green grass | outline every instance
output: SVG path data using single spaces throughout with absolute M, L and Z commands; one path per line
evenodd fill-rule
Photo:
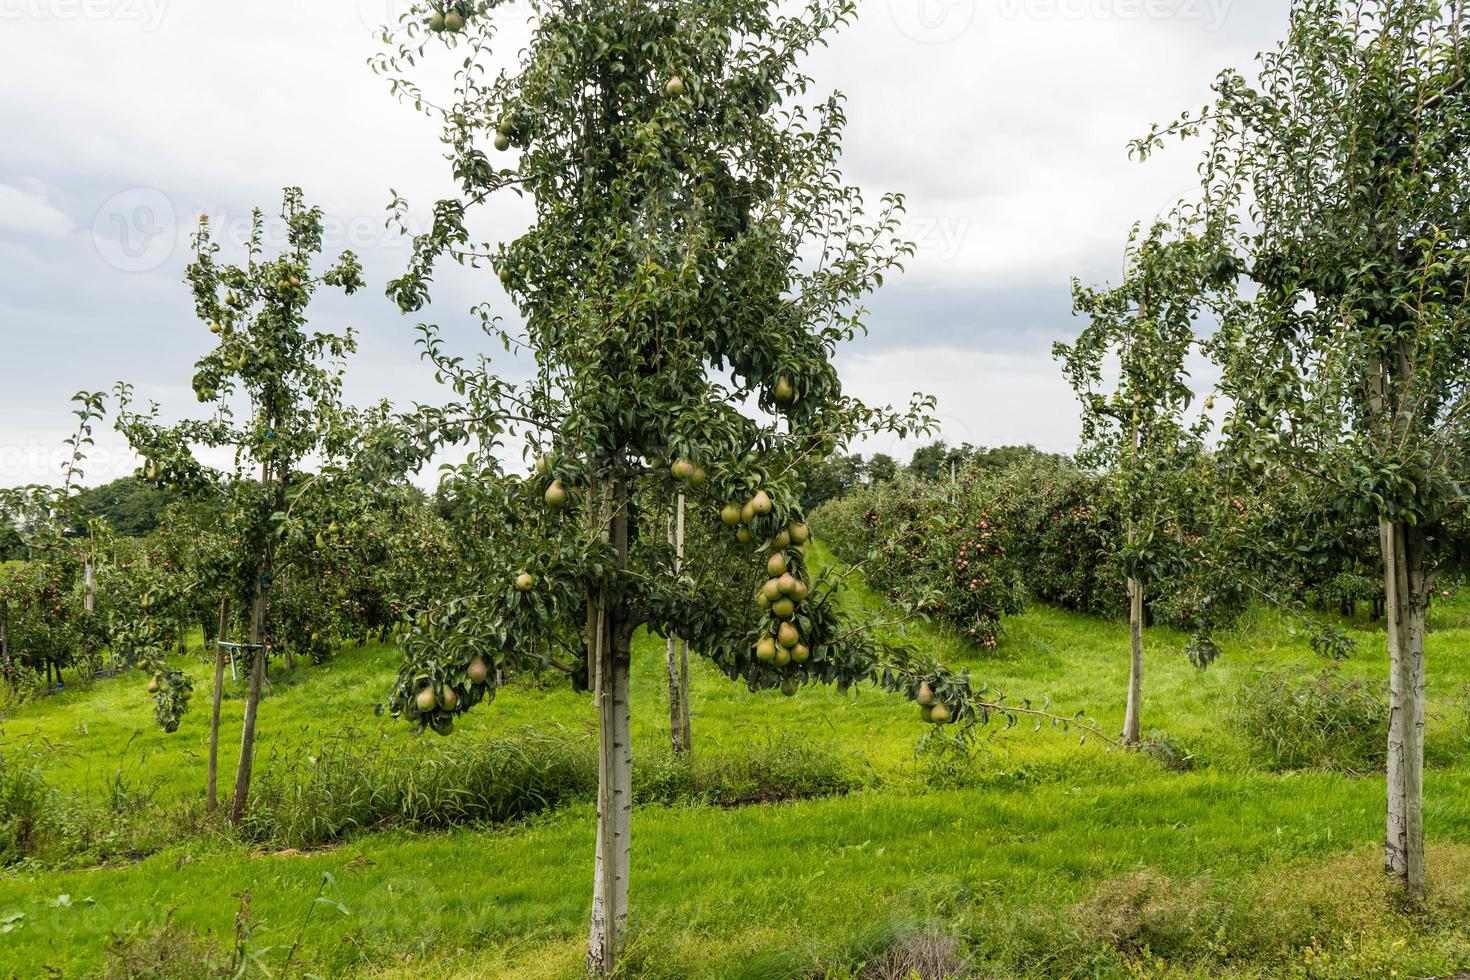
M 1425 783 L 1439 919 L 1399 913 L 1379 889 L 1373 849 L 1381 837 L 1382 779 L 1320 772 L 1270 774 L 1254 766 L 1245 741 L 1229 719 L 1234 691 L 1258 664 L 1320 666 L 1304 638 L 1276 615 L 1257 612 L 1222 641 L 1225 658 L 1203 674 L 1188 666 L 1183 637 L 1156 629 L 1148 634 L 1144 724 L 1182 742 L 1199 756 L 1200 768 L 1175 774 L 1143 756 L 1110 752 L 1074 733 L 1022 726 L 984 738 L 971 766 L 957 769 L 916 753 L 916 709 L 871 690 L 753 696 L 700 663 L 692 665 L 696 754 L 717 756 L 808 738 L 839 755 L 871 788 L 844 797 L 722 809 L 696 806 L 639 807 L 634 818 L 633 908 L 628 973 L 642 977 L 845 977 L 857 964 L 938 934 L 967 950 L 981 976 L 1116 976 L 1131 961 L 1136 975 L 1403 976 L 1453 972 L 1470 967 L 1469 907 L 1446 870 L 1470 871 L 1470 764 L 1465 761 L 1470 606 L 1464 600 L 1438 606 L 1430 639 L 1431 760 Z M 253 942 L 280 974 L 306 968 L 322 975 L 579 977 L 589 894 L 595 811 L 577 804 L 498 828 L 416 835 L 395 829 L 308 854 L 261 852 L 204 831 L 170 843 L 136 864 L 87 870 L 24 869 L 0 879 L 0 975 L 38 973 L 43 965 L 77 977 L 98 971 L 109 936 L 148 933 L 169 918 L 229 945 L 239 898 L 246 890 L 261 927 Z M 157 732 L 138 674 L 75 688 L 19 708 L 0 733 L 6 747 L 46 747 L 48 781 L 87 798 L 105 793 L 117 777 L 150 793 L 162 809 L 197 800 L 203 785 L 207 695 L 172 736 Z M 1105 732 L 1121 727 L 1127 626 L 1039 607 L 1009 621 L 999 650 L 981 657 L 935 627 L 913 626 L 904 635 L 1013 697 L 1049 702 L 1062 714 L 1084 708 Z M 260 766 L 348 727 L 392 741 L 406 766 L 423 756 L 425 743 L 402 725 L 373 715 L 396 667 L 396 653 L 383 647 L 350 650 L 327 666 L 278 681 L 261 710 Z M 493 739 L 522 727 L 559 728 L 593 737 L 590 700 L 556 684 L 545 691 L 522 683 L 464 721 L 454 739 Z M 634 750 L 646 759 L 667 752 L 662 645 L 645 636 L 637 642 Z M 1382 637 L 1367 624 L 1350 624 L 1361 649 L 1343 673 L 1377 680 L 1387 676 Z M 231 772 L 238 731 L 240 699 L 226 701 L 223 759 Z M 1316 935 L 1332 965 L 1306 967 Z M 1148 899 L 1128 891 L 1137 882 L 1163 881 Z M 873 607 L 872 596 L 855 590 L 850 604 Z M 1313 910 L 1294 933 L 1292 909 Z M 300 933 L 292 970 L 280 970 Z M 322 887 L 340 907 L 313 901 Z

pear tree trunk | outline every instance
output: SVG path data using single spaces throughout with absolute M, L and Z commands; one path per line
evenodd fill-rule
M 1382 520 L 1380 533 L 1385 575 L 1385 608 L 1391 668 L 1387 776 L 1386 870 L 1416 901 L 1424 895 L 1423 811 L 1423 765 L 1426 698 L 1424 645 L 1428 595 L 1424 534 L 1418 527 Z
M 1127 584 L 1130 603 L 1130 614 L 1129 618 L 1131 647 L 1130 669 L 1125 719 L 1122 741 L 1126 746 L 1136 746 L 1140 740 L 1143 655 L 1144 588 L 1140 581 L 1130 578 Z
M 619 601 L 603 593 L 589 604 L 588 645 L 599 723 L 599 790 L 594 887 L 589 935 L 588 968 L 591 976 L 611 977 L 626 939 L 632 808 L 632 776 L 630 674 L 632 628 Z M 628 497 L 625 483 L 614 482 L 608 508 L 603 512 L 620 570 L 627 570 L 629 548 Z

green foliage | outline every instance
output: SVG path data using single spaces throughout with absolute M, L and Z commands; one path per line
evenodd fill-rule
M 128 537 L 140 537 L 154 530 L 162 523 L 165 510 L 178 501 L 179 496 L 135 476 L 127 476 L 96 487 L 83 490 L 76 494 L 73 505 L 76 520 L 71 529 L 74 533 L 85 533 L 88 521 L 97 520 L 114 533 Z
M 1115 503 L 1106 493 L 1103 479 L 1084 472 L 1068 460 L 1039 456 L 1018 463 L 1000 475 L 998 491 L 1004 501 L 1027 589 L 1036 599 L 1072 610 L 1114 617 L 1121 615 L 1125 602 L 1123 575 L 1116 558 L 1119 545 L 1120 521 Z
M 698 805 L 728 807 L 784 802 L 841 795 L 862 787 L 864 781 L 853 775 L 847 762 L 824 743 L 790 736 L 745 746 L 733 753 L 657 757 L 640 765 L 635 761 L 634 792 L 639 803 L 675 806 Z
M 922 480 L 935 481 L 949 479 L 968 471 L 993 474 L 1030 461 L 1062 462 L 1065 458 L 1054 454 L 1041 452 L 1030 445 L 983 448 L 966 443 L 951 448 L 941 441 L 922 447 L 915 451 L 907 468 L 909 474 Z
M 26 549 L 24 539 L 15 525 L 13 516 L 4 509 L 0 509 L 0 563 L 20 560 L 25 557 Z
M 433 444 L 467 443 L 470 458 L 447 476 L 470 589 L 422 612 L 403 641 L 406 662 L 390 698 L 393 713 L 446 735 L 463 713 L 494 697 L 496 671 L 560 668 L 580 680 L 600 641 L 619 664 L 636 627 L 680 637 L 751 691 L 880 680 L 893 691 L 918 687 L 915 671 L 939 672 L 910 651 L 884 651 L 838 613 L 831 584 L 808 573 L 802 541 L 801 468 L 860 435 L 886 431 L 902 437 L 924 430 L 931 401 L 917 396 L 908 412 L 871 408 L 844 393 L 832 361 L 839 347 L 865 331 L 864 299 L 914 251 L 899 233 L 903 201 L 893 195 L 870 207 L 838 170 L 846 117 L 839 95 L 812 101 L 800 61 L 856 15 L 851 0 L 812 3 L 789 13 L 759 0 L 709 0 L 698 5 L 536 6 L 520 52 L 501 55 L 494 5 L 472 9 L 461 32 L 434 30 L 434 10 L 421 4 L 402 18 L 375 65 L 401 97 L 439 118 L 461 193 L 435 205 L 433 228 L 416 238 L 413 260 L 388 291 L 406 313 L 425 307 L 436 263 L 451 261 L 494 270 L 519 319 L 504 322 L 490 302 L 479 308 L 488 335 L 535 364 L 530 380 L 512 384 L 488 358 L 472 364 L 446 350 L 436 328 L 421 324 L 421 347 L 457 401 L 424 413 L 419 429 Z M 703 565 L 677 574 L 664 537 L 666 505 L 677 493 L 711 530 Z M 535 214 L 528 231 L 511 242 L 478 244 L 470 236 L 471 215 L 485 200 L 527 194 Z M 448 99 L 423 100 L 411 73 L 438 47 L 465 48 L 468 58 Z M 522 440 L 538 463 L 529 478 L 505 472 L 498 449 L 507 440 Z M 972 722 L 980 713 L 955 706 L 954 715 Z
M 264 215 L 256 210 L 244 265 L 223 264 L 206 220 L 195 238 L 197 255 L 188 272 L 199 319 L 208 324 L 216 345 L 197 362 L 193 387 L 201 402 L 215 406 L 213 418 L 165 426 L 159 422 L 159 406 L 135 410 L 130 386 L 120 384 L 118 428 L 145 459 L 141 476 L 166 490 L 218 505 L 219 532 L 234 543 L 231 564 L 223 578 L 236 610 L 246 610 L 269 590 L 276 575 L 290 564 L 284 553 L 278 568 L 277 552 L 308 537 L 293 508 L 308 489 L 352 504 L 342 475 L 349 459 L 360 465 L 373 465 L 376 457 L 357 462 L 354 419 L 341 405 L 342 370 L 336 365 L 356 348 L 352 334 L 307 333 L 306 309 L 319 288 L 339 288 L 350 295 L 363 285 L 356 256 L 345 252 L 335 265 L 314 276 L 312 266 L 322 249 L 323 217 L 320 209 L 305 207 L 299 189 L 287 189 L 282 213 L 287 229 L 284 251 L 271 259 L 265 255 Z M 234 458 L 233 471 L 218 471 L 201 462 L 196 454 L 203 449 L 224 450 Z M 309 456 L 321 457 L 324 472 L 314 479 L 301 477 L 298 466 Z M 235 395 L 243 396 L 249 411 L 237 421 L 230 406 Z
M 810 513 L 828 501 L 840 499 L 860 487 L 867 480 L 867 464 L 861 454 L 836 454 L 831 456 L 806 462 L 802 468 L 802 484 L 801 507 L 804 513 Z
M 72 555 L 56 553 L 52 559 L 34 560 L 0 572 L 0 606 L 8 620 L 11 662 L 0 664 L 0 672 L 10 684 L 20 683 L 24 672 L 44 673 L 48 666 L 56 668 L 69 667 L 78 661 L 88 649 L 88 636 L 84 622 L 81 595 L 74 587 L 80 565 Z
M 249 840 L 277 847 L 316 848 L 370 831 L 394 827 L 422 831 L 506 823 L 595 798 L 597 785 L 596 744 L 584 735 L 523 729 L 487 740 L 457 740 L 419 745 L 407 767 L 400 747 L 383 738 L 347 730 L 309 748 L 297 748 L 267 765 L 240 833 Z M 661 756 L 635 765 L 634 790 L 640 804 L 737 806 L 842 794 L 858 785 L 841 759 L 819 746 L 787 740 L 741 752 L 688 759 Z
M 979 647 L 994 648 L 1002 632 L 1001 618 L 1022 610 L 1021 570 L 1012 550 L 1014 542 L 1003 506 L 993 487 L 973 470 L 956 485 L 929 483 L 910 476 L 871 486 L 843 500 L 825 505 L 813 515 L 815 529 L 840 558 L 863 566 L 868 581 L 880 587 L 886 596 L 906 607 L 943 618 Z
M 0 755 L 0 867 L 7 867 L 29 856 L 37 850 L 42 838 L 50 828 L 51 815 L 49 809 L 51 795 L 40 767 L 32 760 L 13 750 Z
M 118 428 L 145 459 L 139 476 L 192 505 L 172 511 L 166 534 L 149 543 L 149 566 L 160 581 L 144 586 L 131 622 L 118 631 L 124 660 L 152 662 L 181 625 L 200 623 L 211 636 L 210 614 L 224 601 L 253 648 L 272 653 L 302 650 L 318 661 L 330 654 L 332 635 L 342 632 L 329 604 L 274 602 L 283 582 L 306 588 L 322 570 L 313 559 L 335 542 L 336 532 L 382 493 L 390 494 L 405 468 L 418 463 L 397 420 L 385 404 L 358 412 L 342 404 L 343 360 L 356 349 L 351 330 L 338 334 L 308 330 L 307 308 L 319 289 L 339 289 L 350 296 L 364 285 L 357 257 L 346 251 L 326 270 L 314 270 L 323 248 L 324 222 L 321 209 L 306 206 L 299 188 L 287 188 L 283 201 L 284 245 L 277 255 L 267 256 L 264 214 L 255 211 L 243 264 L 224 263 L 206 218 L 201 221 L 188 274 L 198 316 L 214 337 L 214 346 L 197 361 L 192 387 L 200 402 L 213 407 L 212 417 L 163 425 L 158 404 L 135 408 L 131 386 L 118 384 Z M 166 730 L 176 730 L 190 684 L 182 676 L 166 675 L 157 680 L 156 715 Z M 173 600 L 166 616 L 154 614 L 151 602 L 155 589 Z M 200 459 L 210 451 L 232 460 L 232 469 L 218 470 Z M 303 471 L 308 460 L 318 467 L 314 474 Z M 212 547 L 193 547 L 196 537 Z
M 1463 189 L 1470 181 L 1462 10 L 1434 0 L 1378 0 L 1353 7 L 1330 0 L 1296 0 L 1286 41 L 1262 57 L 1259 81 L 1228 70 L 1215 81 L 1215 100 L 1206 113 L 1152 132 L 1134 148 L 1146 156 L 1170 134 L 1203 135 L 1211 144 L 1202 166 L 1204 201 L 1189 209 L 1223 273 L 1211 285 L 1225 292 L 1224 320 L 1212 348 L 1225 371 L 1220 389 L 1233 400 L 1224 447 L 1233 457 L 1256 470 L 1303 474 L 1327 485 L 1360 524 L 1436 525 L 1459 503 L 1466 455 L 1450 449 L 1464 438 L 1460 422 L 1470 363 L 1470 274 Z M 1235 293 L 1240 276 L 1258 288 Z
M 6 658 L 0 665 L 0 683 L 19 684 L 25 667 L 59 683 L 61 669 L 96 652 L 96 635 L 84 618 L 81 597 L 73 590 L 93 541 L 89 538 L 78 545 L 68 540 L 67 529 L 74 518 L 75 491 L 83 477 L 94 425 L 103 412 L 103 396 L 82 391 L 73 397 L 77 427 L 65 443 L 67 454 L 61 487 L 35 485 L 0 490 L 0 522 L 16 534 L 24 545 L 25 563 L 0 568 L 0 614 L 9 622 L 10 640 Z
M 218 604 L 228 588 L 221 580 L 229 577 L 231 544 L 210 520 L 198 521 L 193 511 L 176 507 L 165 512 L 161 527 L 143 539 L 116 539 L 96 566 L 97 617 L 103 624 L 113 667 L 153 669 L 173 650 L 181 648 L 188 631 L 218 621 Z
M 1201 422 L 1192 424 L 1186 415 L 1195 396 L 1188 383 L 1187 363 L 1196 346 L 1194 282 L 1209 253 L 1201 242 L 1187 235 L 1173 239 L 1173 228 L 1161 221 L 1144 234 L 1137 227 L 1129 238 L 1127 271 L 1123 283 L 1114 289 L 1091 289 L 1074 284 L 1074 307 L 1090 321 L 1073 345 L 1058 343 L 1054 351 L 1082 407 L 1082 449 L 1078 457 L 1084 465 L 1104 475 L 1103 495 L 1119 521 L 1116 552 L 1121 573 L 1143 584 L 1146 596 L 1158 579 L 1179 575 L 1189 560 L 1189 549 L 1184 546 L 1181 513 L 1200 492 Z M 1116 362 L 1118 378 L 1106 395 L 1105 367 Z
M 158 848 L 175 830 L 172 815 L 163 819 L 153 810 L 151 796 L 132 787 L 120 770 L 114 774 L 105 797 L 94 799 L 55 787 L 48 778 L 46 763 L 56 755 L 52 749 L 18 743 L 0 754 L 0 868 L 75 865 L 85 866 Z
M 1240 686 L 1236 696 L 1237 710 L 1232 717 L 1240 732 L 1250 740 L 1260 765 L 1279 771 L 1313 768 L 1364 774 L 1382 767 L 1385 758 L 1388 726 L 1388 707 L 1386 693 L 1362 680 L 1342 678 L 1330 667 L 1312 676 L 1301 676 L 1279 670 L 1262 669 Z
M 1124 577 L 1120 556 L 1123 520 L 1107 479 L 1085 473 L 1063 458 L 1035 454 L 1002 471 L 969 470 L 955 487 L 908 478 L 864 487 L 813 512 L 812 523 L 825 544 L 846 561 L 864 564 L 872 582 L 881 583 L 886 595 L 919 604 L 926 611 L 943 616 L 987 647 L 1000 637 L 999 619 L 1020 609 L 1019 583 L 1036 599 L 1069 609 L 1113 617 L 1126 613 Z M 1155 588 L 1146 598 L 1149 621 L 1177 627 L 1202 636 L 1231 623 L 1244 607 L 1247 596 L 1238 568 L 1223 557 L 1210 529 L 1212 510 L 1179 501 L 1170 526 L 1176 539 L 1170 564 L 1156 568 Z M 1208 479 L 1209 471 L 1198 467 L 1191 479 Z
M 375 637 L 381 640 L 450 593 L 460 579 L 459 554 L 449 529 L 420 490 L 406 485 L 388 485 L 358 499 L 345 508 L 329 497 L 308 496 L 300 500 L 297 514 L 306 533 L 284 547 L 290 564 L 277 580 L 273 597 L 276 632 L 282 645 L 318 664 L 328 659 L 343 641 Z
M 107 949 L 106 960 L 100 975 L 101 980 L 195 980 L 202 976 L 237 976 L 234 972 L 216 965 L 221 958 L 219 943 L 176 925 L 170 921 L 157 929 L 137 930 L 114 936 Z
M 886 454 L 876 453 L 869 460 L 866 467 L 867 478 L 870 483 L 879 484 L 889 482 L 897 478 L 900 473 L 900 468 L 897 462 Z
M 367 830 L 391 826 L 430 831 L 458 825 L 501 823 L 594 797 L 596 788 L 595 745 L 584 738 L 524 731 L 488 741 L 458 741 L 420 746 L 407 766 L 398 746 L 349 731 L 311 748 L 297 748 L 265 769 L 240 832 L 248 839 L 296 849 L 321 846 Z
M 1166 769 L 1173 772 L 1186 772 L 1194 770 L 1199 763 L 1195 754 L 1187 746 L 1163 732 L 1153 731 L 1143 736 L 1137 748 L 1141 753 L 1157 762 Z

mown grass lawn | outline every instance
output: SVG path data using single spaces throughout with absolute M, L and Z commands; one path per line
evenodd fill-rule
M 1231 715 L 1236 689 L 1257 665 L 1320 665 L 1305 639 L 1276 614 L 1257 613 L 1224 640 L 1225 658 L 1203 674 L 1187 664 L 1180 635 L 1149 633 L 1144 728 L 1162 730 L 1199 756 L 1193 772 L 1170 772 L 1154 760 L 1026 724 L 984 739 L 968 767 L 915 753 L 921 730 L 914 708 L 871 691 L 752 695 L 697 663 L 692 697 L 697 754 L 720 755 L 804 738 L 840 755 L 869 787 L 846 796 L 749 807 L 640 807 L 635 815 L 631 975 L 662 977 L 840 976 L 921 940 L 963 952 L 981 976 L 1108 976 L 1123 970 L 1205 976 L 1204 958 L 1234 976 L 1375 976 L 1427 976 L 1470 967 L 1466 924 L 1398 913 L 1382 896 L 1374 866 L 1384 807 L 1381 777 L 1260 771 Z M 212 833 L 184 837 L 139 862 L 91 870 L 17 869 L 0 883 L 0 976 L 88 976 L 100 970 L 111 935 L 145 935 L 169 920 L 232 945 L 240 894 L 248 892 L 257 930 L 249 944 L 277 974 L 578 977 L 590 889 L 594 810 L 582 803 L 506 826 L 425 835 L 390 829 L 309 854 L 259 851 Z M 195 709 L 174 736 L 157 732 L 138 675 L 98 682 L 23 706 L 0 730 L 6 753 L 41 753 L 52 785 L 87 796 L 124 786 L 166 808 L 197 799 L 203 788 L 207 706 L 201 663 Z M 1001 649 L 981 657 L 934 627 L 916 626 L 907 635 L 1015 698 L 1048 701 L 1063 714 L 1084 708 L 1105 732 L 1119 729 L 1126 670 L 1126 626 L 1039 607 L 1009 621 Z M 1429 643 L 1431 720 L 1426 822 L 1441 909 L 1459 910 L 1470 856 L 1470 763 L 1465 762 L 1470 606 L 1459 600 L 1437 607 Z M 400 746 L 403 764 L 412 766 L 424 738 L 372 713 L 397 665 L 394 651 L 374 645 L 279 682 L 261 709 L 260 767 L 349 727 Z M 454 739 L 486 739 L 525 726 L 592 732 L 591 702 L 561 686 L 517 685 L 459 726 Z M 636 750 L 645 757 L 667 752 L 662 643 L 646 636 L 637 643 Z M 1360 653 L 1340 669 L 1377 681 L 1387 674 L 1381 635 L 1359 623 Z M 232 772 L 241 701 L 226 701 L 223 767 Z M 1311 913 L 1326 960 L 1307 947 Z M 1176 939 L 1195 950 L 1159 950 Z M 851 603 L 875 603 L 855 589 Z

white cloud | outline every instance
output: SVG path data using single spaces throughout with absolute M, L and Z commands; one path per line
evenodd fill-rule
M 74 229 L 74 224 L 66 214 L 48 203 L 43 192 L 36 190 L 27 190 L 0 182 L 0 233 L 11 234 L 23 237 L 34 237 L 57 239 L 64 237 Z
M 864 453 L 883 452 L 905 461 L 917 447 L 939 438 L 951 445 L 993 446 L 1031 444 L 1046 451 L 1069 452 L 1075 450 L 1079 432 L 1073 393 L 1047 357 L 986 353 L 956 348 L 932 347 L 875 354 L 859 354 L 842 358 L 838 364 L 848 393 L 874 405 L 906 406 L 914 390 L 921 390 L 937 398 L 939 431 L 931 438 L 902 441 L 890 436 L 876 436 L 853 448 Z
M 199 213 L 239 218 L 258 205 L 273 214 L 283 185 L 297 184 L 345 230 L 331 245 L 359 251 L 373 285 L 350 302 L 323 302 L 315 312 L 323 326 L 359 328 L 364 351 L 350 372 L 352 394 L 406 402 L 441 398 L 412 348 L 412 327 L 380 294 L 405 261 L 404 243 L 376 235 L 392 186 L 426 212 L 432 199 L 453 191 L 434 124 L 394 100 L 365 62 L 379 48 L 369 26 L 405 8 L 404 0 L 345 0 L 327 5 L 278 0 L 223 5 L 216 0 L 107 0 L 67 5 L 25 2 L 0 23 L 0 59 L 29 95 L 0 102 L 0 129 L 17 137 L 0 143 L 0 254 L 21 259 L 0 264 L 0 336 L 25 363 L 0 390 L 0 449 L 67 430 L 70 391 L 126 378 L 146 391 L 181 392 L 204 341 L 181 283 L 189 226 Z M 851 388 L 876 400 L 905 400 L 914 389 L 937 394 L 951 441 L 1024 442 L 1067 450 L 1075 438 L 1075 409 L 1048 352 L 1051 340 L 1069 330 L 1070 280 L 1116 278 L 1129 225 L 1151 217 L 1193 186 L 1193 149 L 1143 167 L 1127 160 L 1126 143 L 1155 122 L 1202 103 L 1219 68 L 1242 66 L 1286 28 L 1281 0 L 865 0 L 858 21 L 808 64 L 818 92 L 837 87 L 848 96 L 847 176 L 875 199 L 886 190 L 906 193 L 919 256 L 874 299 L 873 338 L 839 363 Z M 431 313 L 457 348 L 470 355 L 489 346 L 474 330 L 470 304 L 500 295 L 491 276 L 447 268 L 441 272 Z M 525 204 L 513 201 L 479 218 L 490 238 L 512 237 L 525 221 Z M 500 50 L 514 52 L 524 36 L 523 5 L 513 4 Z M 440 56 L 420 65 L 420 75 L 450 79 L 457 58 Z M 90 11 L 59 22 L 58 10 Z

